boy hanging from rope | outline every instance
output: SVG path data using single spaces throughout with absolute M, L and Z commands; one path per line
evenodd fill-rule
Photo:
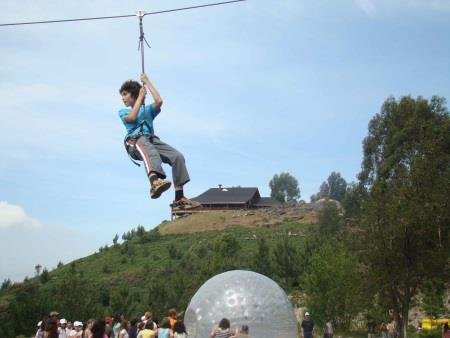
M 175 188 L 175 199 L 173 203 L 173 209 L 192 209 L 200 206 L 200 203 L 189 199 L 184 196 L 183 187 L 190 179 L 185 163 L 184 156 L 177 150 L 162 141 L 154 134 L 153 123 L 154 118 L 160 113 L 163 102 L 162 98 L 145 73 L 143 73 L 140 78 L 144 84 L 142 87 L 139 82 L 131 80 L 124 82 L 119 91 L 121 95 L 123 102 L 126 107 L 119 110 L 119 115 L 127 130 L 125 141 L 126 150 L 132 159 L 143 161 L 145 166 L 146 172 L 151 185 L 150 193 L 152 199 L 159 198 L 163 192 L 170 188 L 171 182 L 166 180 L 166 175 L 162 167 L 162 163 L 168 163 L 172 168 L 172 176 Z M 146 88 L 150 91 L 154 101 L 152 104 L 146 105 L 144 103 L 147 91 Z

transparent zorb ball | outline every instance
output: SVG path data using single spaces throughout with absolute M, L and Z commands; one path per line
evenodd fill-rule
M 184 321 L 190 338 L 208 338 L 211 332 L 218 324 L 222 318 L 227 318 L 230 322 L 232 331 L 246 324 L 249 328 L 249 335 L 253 338 L 298 338 L 297 321 L 291 304 L 285 292 L 270 278 L 255 272 L 239 270 L 233 270 L 214 276 L 202 285 L 191 300 L 185 313 Z

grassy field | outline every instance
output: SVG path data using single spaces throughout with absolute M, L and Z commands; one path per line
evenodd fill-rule
M 156 229 L 134 237 L 121 243 L 104 248 L 87 257 L 78 259 L 49 272 L 47 280 L 43 281 L 42 276 L 29 279 L 22 283 L 16 283 L 0 294 L 0 318 L 11 318 L 11 305 L 19 304 L 18 314 L 31 306 L 37 312 L 45 313 L 54 308 L 75 318 L 110 315 L 119 307 L 130 318 L 139 315 L 150 308 L 156 315 L 162 315 L 168 307 L 175 306 L 183 310 L 197 290 L 207 279 L 220 272 L 232 269 L 243 269 L 254 270 L 254 260 L 257 250 L 257 239 L 264 237 L 271 248 L 288 236 L 291 244 L 299 248 L 303 246 L 306 234 L 312 225 L 297 223 L 257 226 L 241 225 L 236 222 L 224 222 L 225 228 L 211 230 L 207 225 L 213 220 L 222 220 L 225 216 L 220 213 L 202 218 L 201 223 L 195 215 L 178 220 L 172 224 L 162 224 Z M 221 255 L 217 247 L 226 238 L 236 242 L 238 250 L 229 257 Z M 31 309 L 27 312 L 30 317 L 24 327 L 32 327 L 42 314 L 38 313 L 33 316 Z M 199 232 L 183 231 L 191 228 L 200 222 L 203 229 Z M 232 214 L 224 219 L 237 220 Z M 85 302 L 80 304 L 80 294 Z M 276 280 L 278 276 L 270 276 Z

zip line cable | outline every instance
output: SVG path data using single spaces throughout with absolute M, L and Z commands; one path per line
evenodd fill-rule
M 232 1 L 228 1 L 213 3 L 201 5 L 192 6 L 188 7 L 173 9 L 169 10 L 165 10 L 153 12 L 145 13 L 145 15 L 152 15 L 157 14 L 168 13 L 178 11 L 189 10 L 215 6 L 220 5 L 228 4 L 246 1 L 247 0 L 230 0 Z
M 0 24 L 0 27 L 13 26 L 27 25 L 42 24 L 59 23 L 80 21 L 103 20 L 110 19 L 114 19 L 132 17 L 136 17 L 136 14 L 130 14 L 128 15 L 105 16 L 101 17 L 78 18 L 72 19 L 53 20 L 43 21 L 22 22 L 14 23 L 6 23 Z M 228 4 L 242 2 L 247 0 L 232 0 L 230 1 L 226 1 L 193 6 L 173 9 L 151 12 L 143 13 L 144 16 L 149 15 L 168 13 L 187 10 L 196 9 L 215 6 Z

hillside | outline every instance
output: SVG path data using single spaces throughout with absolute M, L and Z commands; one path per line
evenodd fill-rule
M 294 222 L 300 224 L 312 224 L 317 222 L 317 213 L 314 207 L 310 204 L 295 206 L 283 206 L 265 209 L 226 211 L 218 211 L 212 212 L 208 211 L 195 213 L 191 215 L 176 219 L 171 222 L 164 222 L 158 226 L 159 232 L 163 235 L 200 232 L 212 230 L 223 230 L 232 227 L 238 226 L 250 228 L 271 227 L 285 223 Z
M 301 258 L 310 225 L 316 221 L 316 212 L 306 205 L 268 210 L 204 213 L 184 217 L 171 222 L 164 222 L 151 231 L 131 231 L 123 243 L 103 248 L 91 255 L 71 262 L 45 274 L 14 284 L 0 293 L 0 337 L 11 337 L 17 334 L 28 334 L 32 332 L 37 321 L 51 310 L 56 309 L 71 320 L 110 315 L 119 309 L 131 319 L 150 309 L 159 317 L 171 306 L 184 309 L 198 288 L 208 279 L 218 273 L 237 268 L 263 272 L 277 281 L 288 291 L 297 282 L 284 272 L 290 270 L 286 267 L 272 268 L 269 259 L 274 250 L 290 250 L 293 246 Z M 267 245 L 266 255 L 261 258 L 259 243 L 263 237 Z M 288 260 L 287 265 L 294 263 Z

